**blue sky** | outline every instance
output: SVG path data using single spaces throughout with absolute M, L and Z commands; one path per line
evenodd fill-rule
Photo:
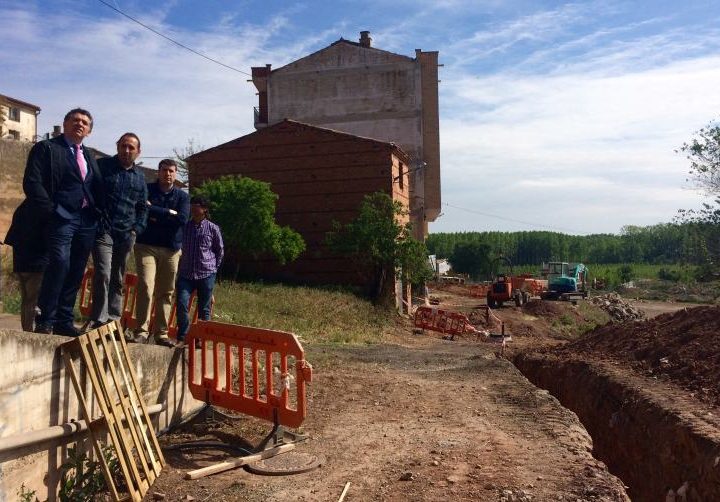
M 370 30 L 373 46 L 413 57 L 415 48 L 440 52 L 441 165 L 443 212 L 430 231 L 557 230 L 572 233 L 620 232 L 623 225 L 648 225 L 671 221 L 678 209 L 698 207 L 702 198 L 686 181 L 688 161 L 674 150 L 720 113 L 720 1 L 583 1 L 573 2 L 486 0 L 283 2 L 275 0 L 138 1 L 105 0 L 112 5 L 175 40 L 243 72 L 268 63 L 276 68 L 328 45 L 341 37 L 357 41 L 360 30 Z M 136 131 L 143 140 L 143 163 L 153 165 L 192 138 L 200 146 L 210 147 L 253 131 L 252 107 L 256 104 L 255 90 L 247 75 L 219 66 L 178 47 L 115 12 L 97 0 L 2 1 L 0 16 L 4 21 L 0 92 L 41 106 L 39 131 L 50 131 L 68 109 L 80 105 L 94 112 L 96 125 L 88 144 L 113 153 L 115 139 L 126 130 Z

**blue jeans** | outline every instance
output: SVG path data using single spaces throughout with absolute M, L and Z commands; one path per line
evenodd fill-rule
M 198 318 L 201 320 L 210 320 L 210 313 L 212 294 L 215 282 L 216 274 L 214 274 L 202 279 L 189 279 L 178 276 L 176 284 L 176 297 L 177 307 L 176 312 L 177 318 L 178 332 L 177 339 L 182 342 L 188 333 L 190 324 L 189 313 L 189 304 L 191 295 L 193 291 L 197 291 Z
M 38 307 L 41 311 L 36 318 L 36 327 L 72 327 L 74 318 L 73 312 L 78 290 L 80 286 L 87 262 L 95 240 L 97 230 L 96 217 L 91 209 L 83 209 L 69 220 L 56 215 L 50 220 L 48 240 L 48 263 L 43 279 L 38 299 Z

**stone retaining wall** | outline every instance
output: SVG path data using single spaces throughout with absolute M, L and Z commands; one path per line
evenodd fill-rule
M 0 365 L 0 438 L 42 429 L 82 418 L 71 380 L 66 376 L 59 346 L 70 339 L 62 336 L 43 335 L 0 329 L 0 350 L 5 364 Z M 187 385 L 187 351 L 156 346 L 131 344 L 129 350 L 147 406 L 164 403 L 165 410 L 151 418 L 157 430 L 168 428 L 205 404 L 192 398 Z M 63 439 L 0 453 L 0 502 L 17 500 L 17 492 L 23 484 L 41 500 L 55 501 L 60 475 L 59 470 L 67 450 L 78 438 Z

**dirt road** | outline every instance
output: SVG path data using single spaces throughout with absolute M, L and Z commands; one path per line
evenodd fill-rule
M 498 356 L 499 345 L 469 339 L 452 342 L 430 335 L 413 335 L 409 327 L 397 331 L 390 343 L 367 347 L 307 347 L 314 370 L 308 417 L 302 430 L 311 438 L 297 448 L 299 452 L 325 456 L 326 462 L 319 470 L 293 476 L 277 477 L 258 476 L 239 469 L 194 481 L 182 480 L 184 471 L 218 461 L 186 453 L 168 452 L 169 465 L 152 489 L 172 500 L 187 500 L 188 494 L 196 500 L 291 500 L 322 501 L 337 500 L 347 481 L 351 483 L 345 501 L 376 500 L 484 500 L 511 501 L 582 500 L 613 501 L 628 500 L 621 482 L 591 455 L 592 441 L 574 414 L 561 406 L 555 398 L 530 384 L 509 361 Z M 200 437 L 257 439 L 269 428 L 250 419 L 224 420 L 213 424 L 203 417 L 162 440 L 166 444 Z
M 315 373 L 309 396 L 309 415 L 302 430 L 310 438 L 297 447 L 297 458 L 324 457 L 324 464 L 317 470 L 292 476 L 268 477 L 238 469 L 195 481 L 183 481 L 184 472 L 219 461 L 226 454 L 167 451 L 168 466 L 152 488 L 170 500 L 336 501 L 349 481 L 346 501 L 398 500 L 427 501 L 449 500 L 526 501 L 629 501 L 628 488 L 594 457 L 619 460 L 612 468 L 624 475 L 636 500 L 658 500 L 684 493 L 688 500 L 706 500 L 718 484 L 717 453 L 720 449 L 720 424 L 715 423 L 716 382 L 720 375 L 720 346 L 712 335 L 720 328 L 720 319 L 714 306 L 693 310 L 687 305 L 637 301 L 633 305 L 655 319 L 603 326 L 610 318 L 591 303 L 542 302 L 537 299 L 520 308 L 508 307 L 494 311 L 514 339 L 500 356 L 500 346 L 468 337 L 452 342 L 430 333 L 415 336 L 407 320 L 376 346 L 306 346 Z M 268 424 L 246 418 L 213 420 L 204 415 L 161 440 L 166 445 L 200 438 L 256 442 L 269 430 Z M 435 292 L 443 308 L 466 312 L 482 327 L 481 300 L 446 290 Z M 575 414 L 564 407 L 546 391 L 532 385 L 508 359 L 524 357 L 524 369 L 541 385 L 552 390 L 581 415 L 598 439 L 595 445 Z M 581 332 L 593 330 L 577 342 Z

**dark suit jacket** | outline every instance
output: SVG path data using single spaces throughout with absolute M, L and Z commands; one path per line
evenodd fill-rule
M 81 209 L 83 198 L 87 200 L 90 206 L 97 210 L 102 210 L 104 199 L 100 174 L 97 164 L 87 148 L 82 149 L 89 170 L 84 183 L 81 179 L 77 163 L 63 136 L 58 137 L 39 142 L 33 146 L 29 155 L 23 181 L 23 188 L 32 211 L 41 222 L 47 222 L 54 212 L 64 218 L 77 213 Z
M 85 184 L 81 179 L 77 163 L 63 137 L 59 137 L 42 141 L 34 145 L 28 157 L 23 183 L 26 198 L 17 209 L 6 237 L 6 243 L 14 247 L 16 252 L 24 256 L 17 272 L 41 271 L 45 264 L 46 246 L 45 238 L 51 216 L 55 213 L 65 218 L 76 213 L 81 209 L 83 197 L 87 199 L 90 205 L 99 213 L 105 200 L 102 192 L 101 177 L 96 163 L 85 147 L 83 149 L 88 171 Z
M 13 247 L 13 272 L 25 273 L 32 272 L 41 272 L 45 269 L 47 262 L 47 248 L 45 236 L 46 225 L 39 224 L 34 217 L 34 213 L 26 198 L 15 211 L 13 215 L 12 222 L 5 239 L 5 243 Z

